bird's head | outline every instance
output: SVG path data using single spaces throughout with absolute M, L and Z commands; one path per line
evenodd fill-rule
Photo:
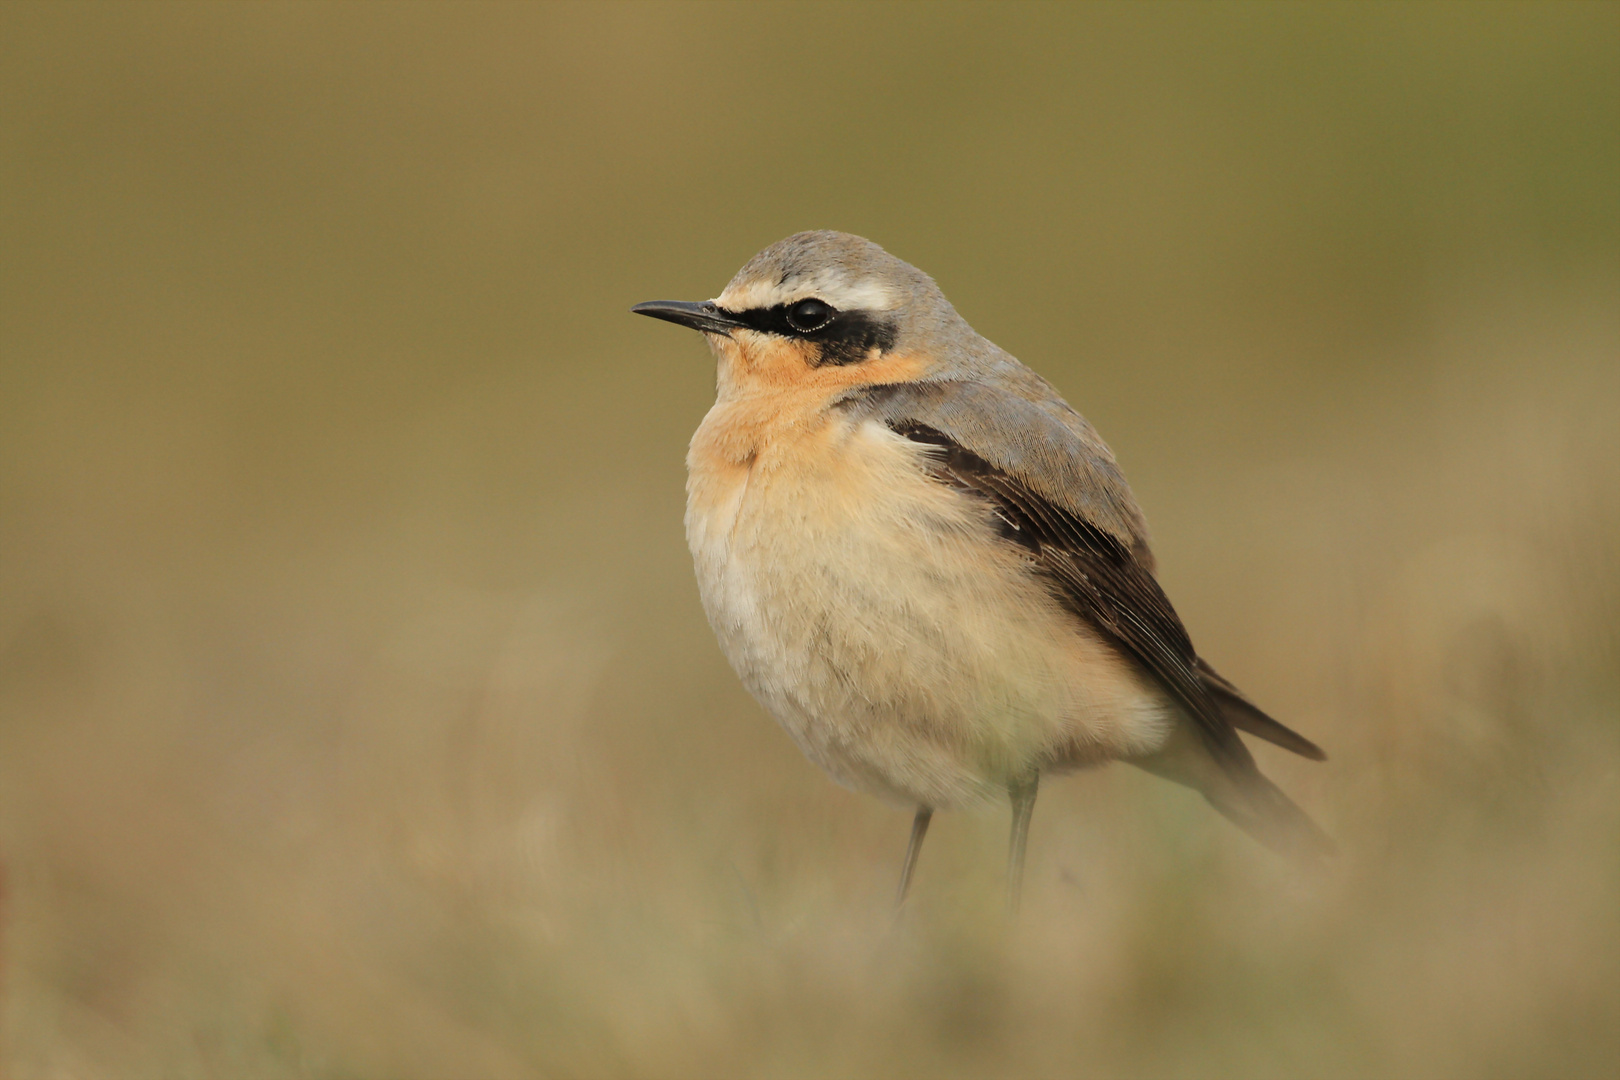
M 950 351 L 939 346 L 952 337 L 977 337 L 957 315 L 930 277 L 864 238 L 835 231 L 798 232 L 752 257 L 716 299 L 702 302 L 655 301 L 637 305 L 632 311 L 697 329 L 706 335 L 720 362 L 722 383 L 819 384 L 842 387 L 923 378 L 948 360 Z

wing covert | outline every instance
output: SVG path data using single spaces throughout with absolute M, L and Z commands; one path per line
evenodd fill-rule
M 1032 372 L 1014 362 L 996 384 L 982 380 L 921 381 L 861 387 L 849 393 L 840 405 L 860 410 L 890 425 L 918 424 L 938 432 L 951 443 L 976 455 L 1011 482 L 1056 512 L 1069 515 L 1114 538 L 1151 572 L 1153 565 L 1145 521 L 1108 447 L 1088 422 L 1065 403 L 1053 388 Z

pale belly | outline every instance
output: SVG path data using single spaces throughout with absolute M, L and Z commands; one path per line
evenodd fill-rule
M 1011 777 L 1153 751 L 1164 742 L 1171 712 L 1152 683 L 1054 600 L 1021 549 L 996 536 L 986 506 L 927 476 L 919 447 L 879 425 L 834 419 L 809 432 L 774 440 L 746 465 L 718 463 L 703 454 L 704 428 L 694 440 L 686 522 L 703 604 L 725 654 L 745 684 L 811 758 L 844 784 L 906 803 L 945 808 L 1002 796 Z

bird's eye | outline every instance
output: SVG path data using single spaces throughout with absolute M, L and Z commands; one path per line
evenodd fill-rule
M 819 299 L 807 298 L 794 304 L 787 310 L 786 317 L 788 324 L 795 330 L 801 333 L 807 333 L 825 326 L 836 313 L 836 309 Z

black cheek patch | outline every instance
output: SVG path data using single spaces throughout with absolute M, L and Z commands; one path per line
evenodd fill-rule
M 893 348 L 897 337 L 895 325 L 880 316 L 864 311 L 839 312 L 827 325 L 802 336 L 820 347 L 819 365 L 839 366 L 858 363 L 868 358 L 874 349 L 881 354 Z

